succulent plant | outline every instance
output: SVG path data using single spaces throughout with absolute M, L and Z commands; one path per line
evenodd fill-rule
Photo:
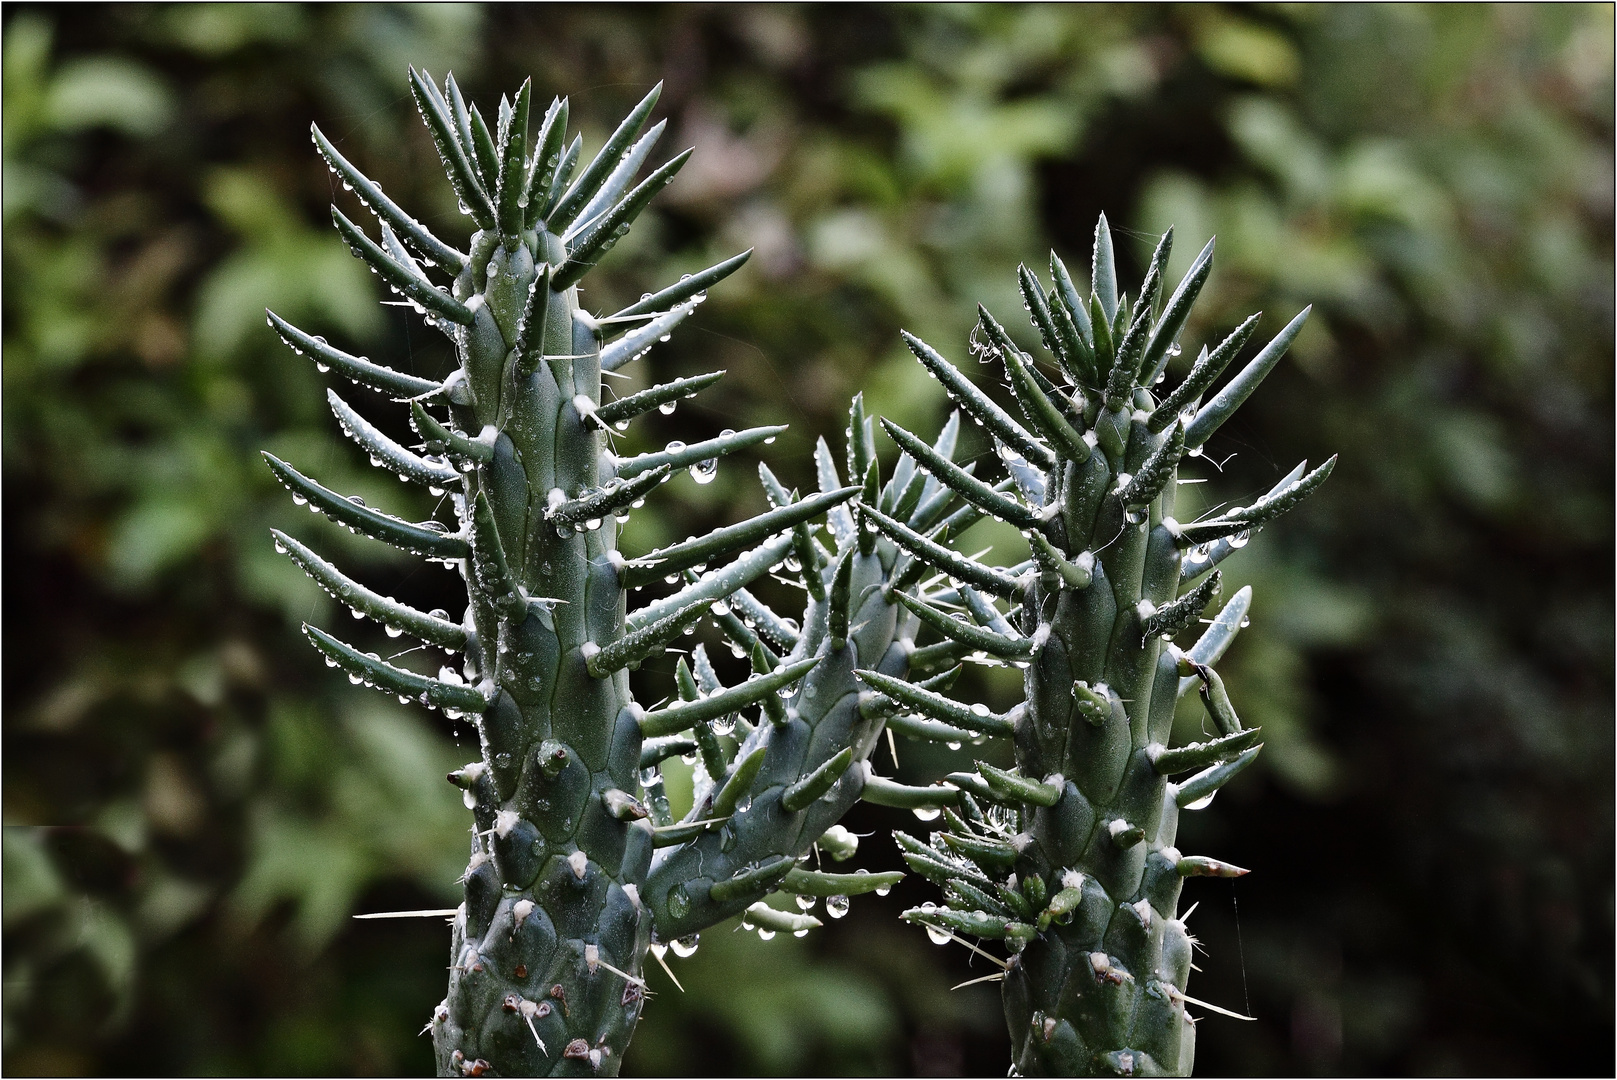
M 1119 297 L 1111 236 L 1104 215 L 1096 229 L 1089 294 L 1081 295 L 1062 261 L 1052 254 L 1050 290 L 1026 267 L 1019 268 L 1020 290 L 1034 327 L 1056 363 L 1048 376 L 984 308 L 972 336 L 975 350 L 1002 362 L 1020 418 L 1003 409 L 930 346 L 910 335 L 907 345 L 953 400 L 990 435 L 1010 479 L 993 487 L 888 420 L 882 424 L 925 476 L 1026 535 L 1033 559 L 1022 567 L 999 569 L 965 557 L 869 503 L 856 509 L 863 521 L 953 584 L 907 592 L 898 580 L 888 588 L 931 631 L 980 657 L 1023 667 L 1025 700 L 1004 716 L 873 670 L 859 673 L 867 687 L 866 712 L 890 712 L 889 726 L 931 725 L 931 737 L 956 742 L 983 735 L 1008 737 L 1015 748 L 1013 770 L 982 763 L 947 778 L 961 795 L 928 840 L 895 834 L 909 867 L 941 886 L 944 900 L 904 912 L 937 940 L 994 939 L 1011 953 L 999 962 L 1015 1072 L 1027 1075 L 1189 1074 L 1195 1034 L 1187 995 L 1193 940 L 1178 909 L 1182 881 L 1189 876 L 1232 877 L 1246 871 L 1175 847 L 1179 813 L 1203 807 L 1259 754 L 1262 733 L 1240 721 L 1213 666 L 1245 623 L 1251 590 L 1237 591 L 1188 649 L 1173 642 L 1200 619 L 1219 589 L 1219 563 L 1326 480 L 1335 458 L 1310 472 L 1301 464 L 1250 506 L 1231 506 L 1186 523 L 1174 517 L 1179 472 L 1278 362 L 1304 324 L 1306 309 L 1205 402 L 1208 391 L 1253 335 L 1256 315 L 1200 356 L 1180 384 L 1159 398 L 1157 388 L 1214 257 L 1210 241 L 1170 297 L 1160 300 L 1173 231 L 1161 238 L 1136 297 Z M 1177 703 L 1192 690 L 1200 695 L 1213 724 L 1204 741 L 1169 747 Z
M 454 911 L 448 994 L 428 1022 L 443 1075 L 616 1073 L 645 999 L 645 954 L 688 953 L 700 930 L 739 913 L 762 934 L 807 932 L 818 919 L 762 899 L 773 891 L 827 899 L 827 911 L 845 912 L 849 895 L 889 889 L 902 873 L 829 873 L 803 865 L 810 852 L 847 859 L 857 840 L 836 822 L 857 799 L 912 809 L 954 801 L 954 787 L 912 788 L 872 775 L 867 759 L 883 728 L 884 713 L 860 707 L 866 668 L 905 686 L 912 671 L 946 671 L 967 649 L 950 640 L 915 651 L 916 618 L 896 597 L 925 571 L 925 563 L 855 522 L 848 505 L 858 499 L 940 543 L 982 515 L 906 455 L 883 486 L 874 448 L 874 424 L 853 401 L 844 484 L 824 439 L 815 451 L 820 492 L 801 498 L 761 467 L 769 512 L 632 559 L 616 551 L 617 525 L 681 467 L 709 476 L 718 458 L 772 440 L 783 428 L 760 427 L 631 457 L 613 453 L 613 437 L 638 416 L 695 394 L 723 373 L 686 378 L 604 401 L 602 376 L 634 361 L 690 314 L 748 256 L 740 254 L 604 317 L 581 309 L 576 286 L 687 159 L 687 151 L 635 182 L 664 125 L 642 132 L 659 96 L 653 89 L 582 169 L 579 138 L 567 139 L 568 103 L 558 98 L 536 119 L 526 84 L 489 125 L 455 85 L 411 70 L 411 90 L 474 232 L 465 253 L 434 237 L 313 130 L 319 154 L 378 220 L 380 243 L 334 208 L 335 224 L 352 250 L 454 345 L 458 366 L 441 384 L 350 355 L 270 314 L 270 323 L 291 348 L 341 376 L 407 404 L 420 445 L 401 446 L 331 392 L 328 400 L 342 428 L 380 467 L 450 498 L 452 523 L 406 521 L 335 493 L 272 456 L 266 460 L 297 500 L 354 531 L 460 571 L 469 597 L 463 619 L 415 610 L 358 584 L 293 537 L 277 531 L 276 544 L 354 613 L 461 657 L 461 666 L 421 675 L 306 626 L 309 641 L 349 677 L 474 726 L 482 756 L 451 775 L 474 819 L 462 904 Z M 668 704 L 647 710 L 632 699 L 628 673 L 710 618 L 752 675 L 725 687 L 701 644 L 680 659 Z M 771 611 L 746 586 L 784 566 L 809 597 L 800 624 Z M 697 758 L 694 807 L 674 821 L 660 770 L 673 755 Z M 627 612 L 629 596 L 665 582 L 683 587 Z M 950 458 L 959 422 L 926 449 L 932 460 Z M 812 522 L 829 515 L 829 548 Z

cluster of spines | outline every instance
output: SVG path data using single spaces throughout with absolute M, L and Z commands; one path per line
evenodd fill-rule
M 802 668 L 803 682 L 785 698 L 765 698 L 757 729 L 713 701 L 718 690 L 703 646 L 695 648 L 689 667 L 681 660 L 678 681 L 682 700 L 659 712 L 684 719 L 701 708 L 701 721 L 684 734 L 662 734 L 642 755 L 647 766 L 679 752 L 700 761 L 694 805 L 681 821 L 672 821 L 654 775 L 650 802 L 660 845 L 688 845 L 655 861 L 646 892 L 659 913 L 658 927 L 690 942 L 687 931 L 738 911 L 765 936 L 784 930 L 801 934 L 819 923 L 811 915 L 774 908 L 759 899 L 772 890 L 795 895 L 802 910 L 825 896 L 830 914 L 844 913 L 848 896 L 890 888 L 893 874 L 822 874 L 800 865 L 813 848 L 834 859 L 850 856 L 856 843 L 833 822 L 857 799 L 914 809 L 954 799 L 948 787 L 913 788 L 874 774 L 865 760 L 888 712 L 872 708 L 858 675 L 860 663 L 883 667 L 894 682 L 905 687 L 911 670 L 950 669 L 959 657 L 958 649 L 912 650 L 915 620 L 894 601 L 925 567 L 859 525 L 845 504 L 829 511 L 830 550 L 804 525 L 774 542 L 790 560 L 811 601 L 802 627 L 780 617 L 742 588 L 713 617 L 737 657 L 748 657 L 758 674 Z M 908 524 L 940 538 L 955 534 L 981 516 L 972 506 L 950 513 L 954 495 L 918 471 L 906 455 L 885 485 L 880 483 L 872 422 L 856 397 L 850 419 L 846 468 L 867 501 L 903 515 Z M 814 454 L 822 495 L 846 490 L 829 447 L 821 440 Z M 799 501 L 766 467 L 759 470 L 771 502 L 782 507 Z M 742 868 L 705 891 L 692 888 L 691 865 L 707 873 Z M 949 424 L 933 451 L 952 454 L 959 424 Z
M 1245 873 L 1217 860 L 1182 856 L 1172 845 L 1176 810 L 1199 807 L 1257 756 L 1259 732 L 1240 725 L 1213 665 L 1243 623 L 1251 594 L 1241 589 L 1191 649 L 1181 653 L 1169 640 L 1197 621 L 1219 588 L 1218 562 L 1324 482 L 1335 459 L 1308 473 L 1302 464 L 1253 505 L 1226 509 L 1186 525 L 1172 518 L 1178 469 L 1253 391 L 1299 333 L 1305 310 L 1206 402 L 1203 397 L 1253 333 L 1256 315 L 1198 359 L 1184 381 L 1159 402 L 1152 396 L 1213 262 L 1210 241 L 1170 296 L 1160 299 L 1173 232 L 1156 247 L 1137 298 L 1120 297 L 1109 229 L 1103 217 L 1097 230 L 1089 296 L 1080 296 L 1064 263 L 1052 254 L 1049 290 L 1024 266 L 1017 271 L 1024 306 L 1058 373 L 1048 377 L 987 310 L 980 308 L 972 345 L 1001 361 L 1020 419 L 1003 409 L 925 342 L 906 334 L 908 346 L 950 397 L 992 437 L 1010 479 L 994 486 L 928 451 L 923 440 L 884 420 L 888 433 L 928 476 L 968 504 L 1023 531 L 1033 557 L 1021 567 L 998 569 L 956 552 L 866 504 L 856 512 L 950 586 L 898 598 L 944 644 L 1026 669 L 1027 700 L 1004 716 L 954 701 L 943 692 L 862 672 L 874 706 L 917 715 L 911 722 L 952 740 L 1012 736 L 1018 765 L 1008 771 L 983 762 L 946 778 L 959 795 L 931 842 L 897 834 L 908 866 L 942 886 L 945 900 L 904 913 L 939 939 L 968 937 L 1000 939 L 1016 957 L 1004 964 L 1020 981 L 1007 989 L 1007 1016 L 1028 1011 L 1026 981 L 1043 978 L 1045 998 L 1073 1003 L 1060 989 L 1076 965 L 1097 988 L 1094 1008 L 1122 1010 L 1078 1035 L 1057 1009 L 1032 1011 L 1032 1032 L 1012 1031 L 1019 1050 L 1020 1070 L 1146 1068 L 1150 1052 L 1130 1048 L 1182 1023 L 1189 945 L 1175 911 L 1181 877 Z M 1174 700 L 1198 686 L 1219 734 L 1201 743 L 1168 749 Z M 1088 960 L 1051 966 L 1048 952 L 1017 968 L 1027 946 L 1078 920 L 1067 937 L 1094 943 Z M 1126 990 L 1109 1006 L 1104 988 L 1136 983 L 1119 953 L 1134 961 L 1153 954 L 1162 965 L 1139 973 L 1142 992 L 1169 1001 L 1162 1017 Z M 1156 1068 L 1189 1068 L 1176 1034 L 1162 1036 Z M 1153 947 L 1124 947 L 1130 928 Z

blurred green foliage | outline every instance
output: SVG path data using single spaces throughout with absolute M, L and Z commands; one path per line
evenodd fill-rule
M 535 78 L 538 93 L 570 93 L 588 142 L 659 77 L 674 139 L 698 152 L 656 211 L 614 254 L 589 304 L 604 308 L 745 246 L 755 258 L 633 380 L 728 368 L 721 386 L 639 434 L 648 445 L 754 422 L 794 424 L 766 457 L 790 483 L 810 484 L 807 451 L 862 388 L 872 410 L 924 431 L 944 416 L 938 391 L 898 344 L 900 325 L 962 358 L 976 300 L 1015 322 L 1014 265 L 1040 265 L 1052 244 L 1076 267 L 1104 208 L 1137 275 L 1153 232 L 1175 224 L 1181 263 L 1216 231 L 1219 263 L 1185 343 L 1199 343 L 1261 306 L 1274 326 L 1309 302 L 1317 315 L 1288 360 L 1209 449 L 1207 504 L 1264 490 L 1300 457 L 1343 459 L 1323 492 L 1225 566 L 1257 591 L 1253 623 L 1227 660 L 1234 697 L 1269 740 L 1260 766 L 1194 822 L 1187 844 L 1259 871 L 1236 885 L 1200 882 L 1201 998 L 1253 1012 L 1257 1024 L 1202 1023 L 1202 1073 L 1544 1072 L 1601 1072 L 1613 1066 L 1612 31 L 1611 7 L 559 7 L 203 5 L 60 8 L 7 5 L 4 30 L 4 1061 L 8 1073 L 427 1073 L 431 1051 L 415 1032 L 441 994 L 444 934 L 433 920 L 350 923 L 350 913 L 451 904 L 465 816 L 442 774 L 467 753 L 444 722 L 362 697 L 320 665 L 296 629 L 335 613 L 268 540 L 271 525 L 297 529 L 405 600 L 457 610 L 455 584 L 288 507 L 255 457 L 266 446 L 389 508 L 405 497 L 366 474 L 325 413 L 321 378 L 262 328 L 262 307 L 424 375 L 442 374 L 446 351 L 384 298 L 326 227 L 325 203 L 347 200 L 306 141 L 309 121 L 444 236 L 463 228 L 403 89 L 405 64 L 450 69 L 480 98 Z M 627 1068 L 644 1072 L 985 1072 L 1003 1068 L 1004 1040 L 993 988 L 945 989 L 982 971 L 896 923 L 904 886 L 801 942 L 710 931 L 676 989 L 662 977 Z M 732 519 L 762 499 L 740 464 L 706 487 L 677 480 L 624 539 L 634 551 Z M 860 810 L 866 865 L 891 865 L 894 816 Z M 945 755 L 899 744 L 906 780 L 947 772 Z M 1004 705 L 1019 691 L 1012 673 L 986 671 L 976 691 Z M 985 528 L 979 540 L 1016 559 L 1018 538 Z

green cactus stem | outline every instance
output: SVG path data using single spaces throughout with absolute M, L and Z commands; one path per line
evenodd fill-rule
M 870 670 L 904 687 L 912 669 L 947 672 L 958 652 L 914 649 L 919 620 L 898 594 L 926 568 L 903 547 L 859 525 L 849 506 L 861 500 L 907 534 L 941 544 L 981 514 L 905 456 L 884 486 L 877 471 L 873 423 L 854 400 L 844 482 L 824 440 L 815 452 L 820 491 L 801 497 L 761 470 L 771 509 L 747 521 L 630 559 L 617 552 L 618 525 L 679 468 L 709 471 L 718 458 L 771 441 L 783 428 L 765 426 L 627 458 L 613 453 L 612 438 L 641 414 L 709 387 L 722 373 L 677 380 L 615 400 L 603 400 L 602 374 L 634 361 L 690 314 L 712 287 L 746 262 L 742 253 L 604 317 L 581 309 L 577 285 L 686 160 L 681 154 L 636 182 L 664 125 L 643 131 L 658 98 L 654 89 L 580 170 L 579 139 L 567 140 L 568 102 L 558 99 L 537 119 L 527 84 L 487 123 L 454 84 L 411 70 L 411 90 L 474 232 L 464 252 L 439 239 L 384 195 L 316 129 L 313 140 L 330 167 L 377 218 L 380 243 L 338 211 L 333 219 L 350 249 L 455 345 L 457 368 L 439 384 L 348 354 L 270 314 L 270 324 L 292 349 L 332 372 L 407 404 L 420 445 L 399 445 L 332 393 L 337 421 L 374 461 L 404 480 L 451 494 L 452 522 L 410 522 L 337 494 L 273 456 L 265 459 L 296 500 L 357 532 L 459 570 L 469 595 L 463 619 L 421 612 L 366 588 L 297 540 L 277 531 L 276 545 L 353 612 L 461 657 L 432 676 L 401 667 L 307 626 L 310 643 L 352 678 L 474 726 L 482 754 L 450 775 L 474 819 L 462 902 L 453 920 L 448 993 L 430 1020 L 441 1075 L 615 1074 L 644 1003 L 646 953 L 688 955 L 700 931 L 736 914 L 764 934 L 809 931 L 819 920 L 779 911 L 764 899 L 778 890 L 845 912 L 849 895 L 889 889 L 899 874 L 830 874 L 806 865 L 812 854 L 847 860 L 858 842 L 836 822 L 861 795 L 888 805 L 955 795 L 954 788 L 910 789 L 874 775 L 867 762 L 887 720 L 856 673 Z M 666 704 L 648 711 L 632 699 L 627 673 L 705 619 L 752 672 L 726 686 L 698 644 Z M 795 575 L 810 598 L 799 622 L 773 612 L 746 588 L 770 572 Z M 698 754 L 695 807 L 673 821 L 660 769 L 665 760 Z M 924 451 L 932 463 L 950 460 L 959 419 Z M 630 594 L 683 580 L 682 588 L 628 610 Z
M 1003 364 L 1021 419 L 999 407 L 933 348 L 906 334 L 916 358 L 993 438 L 1012 482 L 991 487 L 895 424 L 882 422 L 917 470 L 977 509 L 1018 526 L 1029 540 L 1032 562 L 1010 571 L 984 566 L 867 504 L 856 511 L 894 545 L 956 584 L 928 594 L 907 577 L 899 600 L 939 642 L 918 648 L 966 653 L 1023 666 L 1025 701 L 1003 716 L 875 670 L 857 672 L 892 728 L 1012 739 L 1016 765 L 1009 771 L 984 763 L 950 776 L 944 827 L 927 841 L 896 834 L 909 868 L 941 886 L 945 899 L 904 913 L 938 940 L 995 939 L 1009 951 L 1002 992 L 1013 1049 L 1013 1072 L 1025 1075 L 1184 1075 L 1193 1067 L 1195 1029 L 1187 1008 L 1192 939 L 1177 908 L 1183 878 L 1247 873 L 1217 859 L 1182 854 L 1175 846 L 1179 812 L 1205 806 L 1261 750 L 1261 732 L 1241 724 L 1213 667 L 1245 621 L 1251 590 L 1237 591 L 1188 649 L 1173 643 L 1202 617 L 1220 588 L 1218 563 L 1326 480 L 1335 458 L 1311 472 L 1301 465 L 1258 501 L 1185 524 L 1174 518 L 1178 472 L 1281 358 L 1309 313 L 1302 312 L 1209 400 L 1201 399 L 1254 332 L 1256 315 L 1198 360 L 1184 381 L 1159 402 L 1154 389 L 1213 262 L 1210 242 L 1166 302 L 1157 305 L 1173 233 L 1162 237 L 1137 298 L 1120 297 L 1109 229 L 1103 216 L 1096 231 L 1089 297 L 1080 296 L 1063 262 L 1052 255 L 1050 290 L 1023 266 L 1018 280 L 1033 326 L 1055 361 L 1056 377 L 1047 376 L 985 309 L 972 340 Z M 1177 701 L 1194 687 L 1199 691 L 1218 734 L 1191 745 L 1168 747 Z

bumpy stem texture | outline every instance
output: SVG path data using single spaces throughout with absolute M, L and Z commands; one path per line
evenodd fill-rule
M 411 71 L 412 90 L 460 200 L 477 227 L 465 254 L 431 235 L 315 132 L 319 152 L 380 221 L 381 244 L 337 211 L 336 226 L 355 253 L 454 342 L 458 367 L 441 385 L 348 354 L 270 315 L 285 342 L 326 368 L 408 404 L 421 445 L 400 446 L 332 393 L 332 406 L 346 433 L 400 478 L 451 494 L 455 525 L 401 520 L 330 491 L 274 457 L 268 463 L 297 499 L 351 529 L 458 569 L 469 599 L 462 620 L 417 611 L 367 589 L 288 535 L 276 543 L 340 601 L 360 614 L 462 657 L 460 669 L 419 675 L 308 627 L 310 642 L 352 678 L 475 725 L 481 757 L 450 775 L 474 818 L 462 903 L 453 920 L 448 993 L 430 1020 L 441 1075 L 615 1074 L 644 1004 L 647 951 L 691 948 L 698 931 L 739 912 L 761 930 L 809 930 L 817 919 L 761 902 L 772 891 L 835 897 L 891 886 L 897 874 L 832 875 L 798 865 L 817 847 L 831 859 L 851 856 L 857 842 L 834 823 L 857 800 L 953 800 L 954 788 L 909 789 L 872 776 L 867 759 L 886 720 L 855 673 L 866 666 L 901 681 L 909 675 L 917 618 L 895 599 L 895 586 L 919 569 L 913 557 L 856 524 L 847 504 L 860 498 L 940 538 L 976 519 L 970 506 L 945 519 L 954 496 L 903 459 L 885 488 L 876 470 L 872 425 L 856 399 L 849 435 L 847 486 L 822 440 L 817 455 L 820 491 L 803 499 L 761 470 L 773 509 L 748 521 L 629 560 L 616 551 L 617 525 L 679 467 L 709 476 L 719 457 L 771 440 L 780 428 L 754 429 L 635 457 L 616 456 L 609 439 L 641 413 L 694 394 L 718 377 L 701 375 L 603 404 L 601 373 L 630 363 L 671 330 L 746 256 L 732 258 L 603 319 L 580 308 L 577 284 L 686 159 L 682 154 L 635 183 L 663 125 L 641 134 L 658 94 L 649 94 L 586 167 L 566 140 L 567 102 L 558 100 L 530 127 L 530 87 L 502 102 L 492 128 L 457 89 Z M 752 676 L 726 687 L 697 645 L 669 703 L 648 713 L 631 698 L 629 672 L 708 618 L 752 664 Z M 811 597 L 800 625 L 771 611 L 746 588 L 784 565 Z M 660 763 L 684 753 L 700 753 L 695 807 L 679 822 L 670 817 Z M 685 579 L 680 590 L 628 612 L 628 596 L 646 586 Z M 812 522 L 829 514 L 831 551 Z M 934 668 L 953 662 L 946 648 L 924 658 Z M 932 449 L 948 457 L 952 433 Z
M 1164 237 L 1134 304 L 1119 296 L 1105 218 L 1097 229 L 1091 297 L 1080 298 L 1065 267 L 1053 258 L 1051 294 L 1026 267 L 1020 272 L 1024 302 L 1062 375 L 1048 379 L 985 310 L 973 340 L 1003 362 L 1022 420 L 1004 412 L 926 344 L 909 339 L 919 359 L 993 436 L 1017 486 L 1010 506 L 992 506 L 982 484 L 935 464 L 922 465 L 969 500 L 1022 527 L 1034 554 L 1032 566 L 1013 580 L 993 579 L 908 539 L 900 540 L 961 584 L 915 604 L 954 609 L 986 651 L 1024 666 L 1024 703 L 1002 720 L 1015 745 L 1015 770 L 983 765 L 950 778 L 963 794 L 929 842 L 898 834 L 910 867 L 943 886 L 945 901 L 905 913 L 936 936 L 995 938 L 1007 946 L 1003 998 L 1016 1072 L 1026 1075 L 1188 1075 L 1193 1064 L 1195 1028 L 1186 1006 L 1193 941 L 1177 908 L 1185 876 L 1236 876 L 1246 871 L 1205 857 L 1186 857 L 1175 847 L 1179 812 L 1199 808 L 1258 754 L 1260 733 L 1242 726 L 1213 667 L 1245 620 L 1251 592 L 1238 591 L 1188 651 L 1171 642 L 1199 618 L 1218 588 L 1217 562 L 1324 480 L 1332 462 L 1305 476 L 1301 467 L 1259 502 L 1185 526 L 1174 520 L 1178 469 L 1277 361 L 1301 325 L 1301 315 L 1209 402 L 1197 401 L 1250 334 L 1250 323 L 1195 367 L 1184 386 L 1159 406 L 1151 390 L 1211 265 L 1210 243 L 1171 297 L 1157 305 L 1172 232 Z M 1191 689 L 1199 690 L 1219 735 L 1169 750 L 1176 704 Z M 935 721 L 959 721 L 961 706 L 941 699 L 919 702 Z M 1004 616 L 971 588 L 971 577 L 1013 605 Z M 889 424 L 895 439 L 908 448 L 914 437 Z M 937 621 L 946 638 L 968 636 Z

